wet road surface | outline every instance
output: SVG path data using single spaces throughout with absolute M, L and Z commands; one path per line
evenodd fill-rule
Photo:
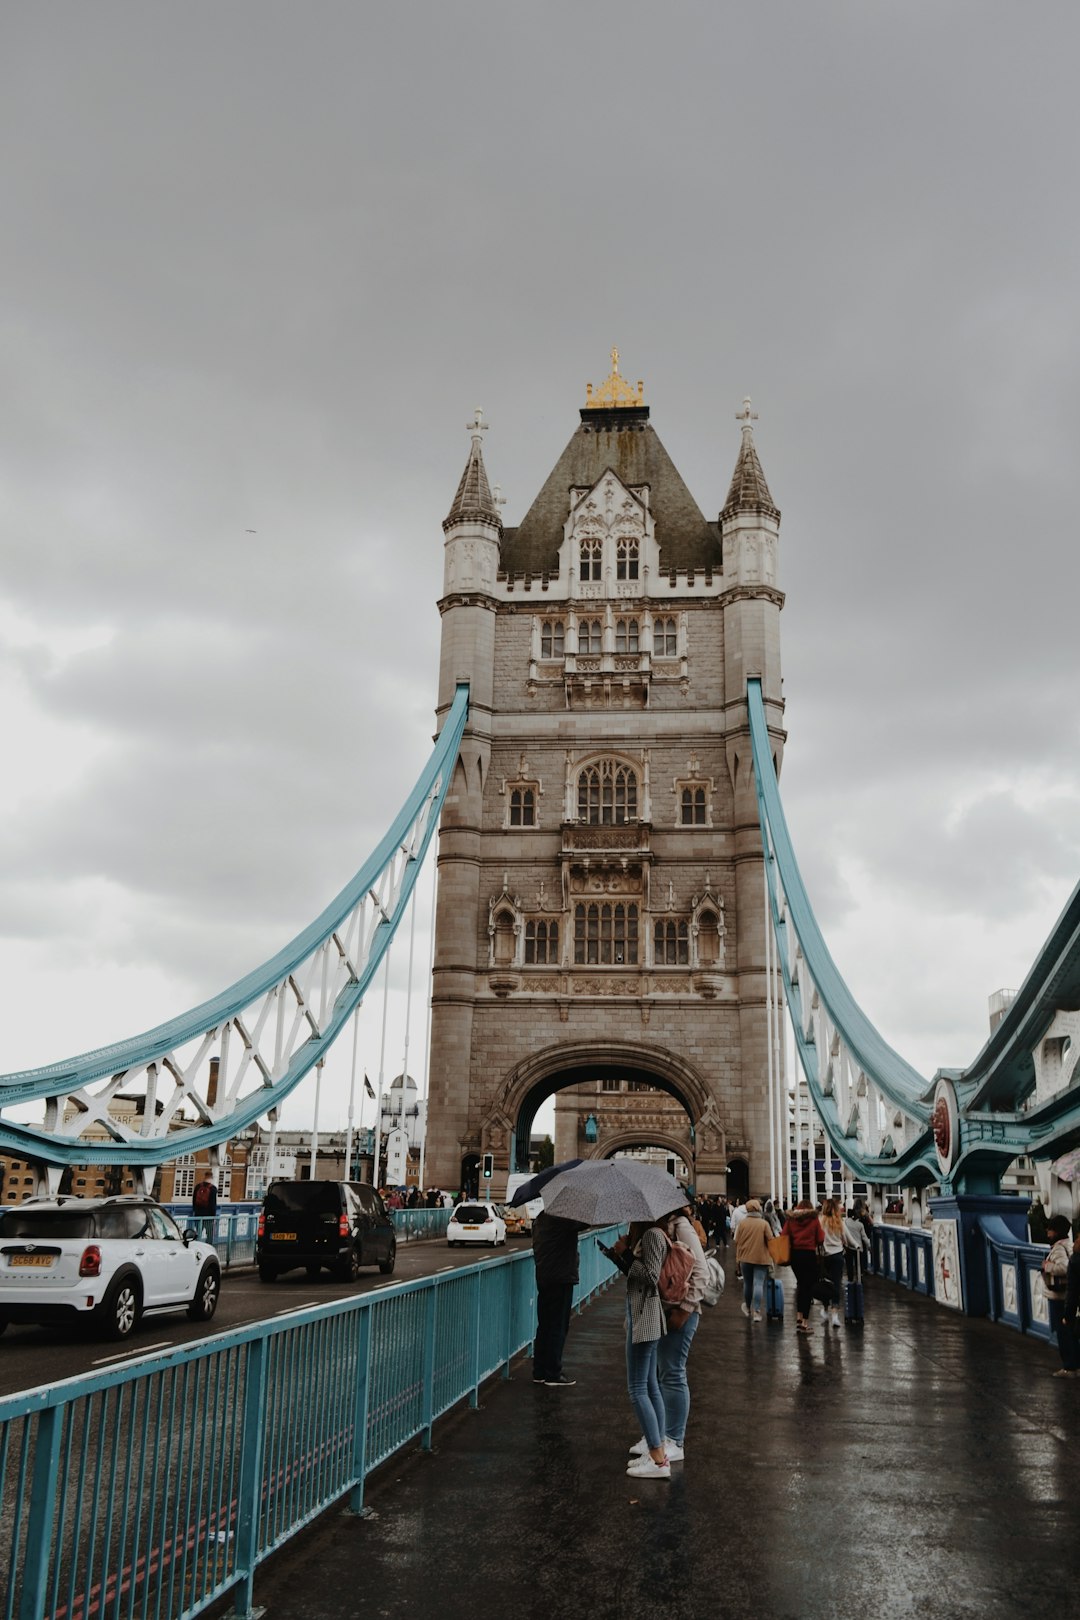
M 635 1481 L 625 1475 L 626 1452 L 637 1433 L 624 1390 L 621 1288 L 615 1287 L 572 1323 L 565 1364 L 578 1386 L 563 1391 L 532 1385 L 530 1364 L 517 1361 L 512 1380 L 488 1382 L 478 1411 L 459 1410 L 437 1425 L 433 1453 L 411 1450 L 386 1463 L 368 1485 L 369 1520 L 331 1511 L 263 1567 L 255 1588 L 269 1620 L 414 1620 L 426 1614 L 456 1620 L 912 1620 L 1003 1620 L 1079 1612 L 1080 1381 L 1053 1379 L 1056 1351 L 1004 1328 L 964 1318 L 919 1296 L 872 1278 L 863 1334 L 817 1327 L 809 1341 L 796 1334 L 790 1313 L 783 1327 L 745 1321 L 733 1289 L 703 1319 L 690 1355 L 692 1405 L 684 1463 L 673 1466 L 671 1482 Z

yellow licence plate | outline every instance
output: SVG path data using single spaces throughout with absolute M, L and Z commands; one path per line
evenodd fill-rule
M 272 1241 L 295 1241 L 296 1237 L 296 1233 L 292 1232 L 276 1232 L 272 1234 Z
M 10 1266 L 15 1267 L 29 1267 L 48 1268 L 52 1266 L 54 1257 L 49 1255 L 38 1255 L 10 1255 Z
M 480 1228 L 476 1225 L 463 1225 L 461 1229 L 464 1231 L 476 1231 Z

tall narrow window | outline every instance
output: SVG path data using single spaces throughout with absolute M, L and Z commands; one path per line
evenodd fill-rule
M 658 657 L 676 657 L 678 651 L 677 622 L 675 618 L 658 618 L 654 623 L 654 654 Z
M 681 793 L 681 814 L 680 818 L 682 826 L 707 825 L 707 792 L 705 787 L 683 786 Z
M 612 760 L 604 760 L 583 770 L 578 779 L 578 818 L 592 825 L 618 825 L 637 819 L 637 776 L 630 768 Z
M 558 922 L 554 920 L 527 921 L 525 931 L 525 963 L 539 965 L 556 964 L 558 960 Z
M 515 952 L 514 918 L 508 911 L 503 910 L 496 915 L 493 945 L 494 966 L 499 967 L 509 967 L 513 963 Z
M 615 650 L 617 654 L 636 654 L 639 650 L 639 622 L 637 618 L 624 619 L 620 618 L 616 621 L 615 634 Z
M 713 911 L 706 911 L 701 914 L 698 925 L 697 942 L 697 952 L 699 965 L 704 969 L 722 964 L 723 954 L 722 941 L 720 933 L 718 916 Z
M 510 826 L 535 826 L 535 791 L 531 788 L 514 788 L 510 793 L 509 822 Z
M 637 539 L 627 538 L 620 538 L 617 543 L 616 563 L 618 580 L 637 580 L 639 576 L 639 547 Z
M 579 654 L 597 656 L 602 653 L 602 621 L 598 619 L 579 621 L 578 634 L 578 646 Z
M 565 625 L 562 619 L 542 620 L 541 627 L 541 657 L 545 659 L 552 658 L 560 658 L 564 655 L 565 635 Z
M 636 963 L 638 959 L 638 906 L 634 903 L 579 903 L 575 909 L 574 962 L 579 965 L 619 965 Z
M 580 542 L 580 578 L 582 582 L 600 581 L 601 577 L 602 557 L 602 541 L 598 539 L 585 539 Z
M 656 921 L 654 935 L 654 963 L 658 966 L 683 966 L 689 964 L 689 933 L 688 924 L 685 920 L 673 919 L 665 919 Z

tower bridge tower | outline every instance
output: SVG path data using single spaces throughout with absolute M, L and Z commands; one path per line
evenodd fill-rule
M 778 770 L 783 742 L 777 571 L 779 520 L 755 446 L 749 400 L 738 415 L 742 437 L 726 501 L 715 522 L 704 517 L 652 426 L 642 387 L 622 379 L 615 350 L 610 378 L 587 396 L 578 427 L 518 528 L 504 528 L 483 461 L 483 413 L 476 411 L 467 463 L 446 521 L 439 724 L 462 678 L 471 683 L 470 717 L 441 821 L 434 967 L 427 1175 L 436 1184 L 455 1187 L 483 1152 L 494 1153 L 496 1192 L 510 1169 L 525 1168 L 531 1122 L 544 1098 L 570 1087 L 590 1097 L 653 1086 L 681 1103 L 694 1182 L 703 1193 L 739 1184 L 762 1188 L 769 1177 L 763 875 L 746 706 L 746 679 L 760 677 Z M 605 1153 L 605 1134 L 594 1116 L 577 1144 L 581 1156 Z

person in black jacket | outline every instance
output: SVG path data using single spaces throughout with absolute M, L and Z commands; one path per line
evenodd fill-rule
M 533 1382 L 551 1387 L 572 1387 L 577 1381 L 564 1375 L 562 1368 L 563 1351 L 568 1331 L 575 1287 L 578 1280 L 578 1233 L 585 1229 L 582 1223 L 551 1215 L 544 1211 L 533 1221 L 533 1255 L 536 1273 L 537 1297 L 537 1324 L 533 1350 Z

